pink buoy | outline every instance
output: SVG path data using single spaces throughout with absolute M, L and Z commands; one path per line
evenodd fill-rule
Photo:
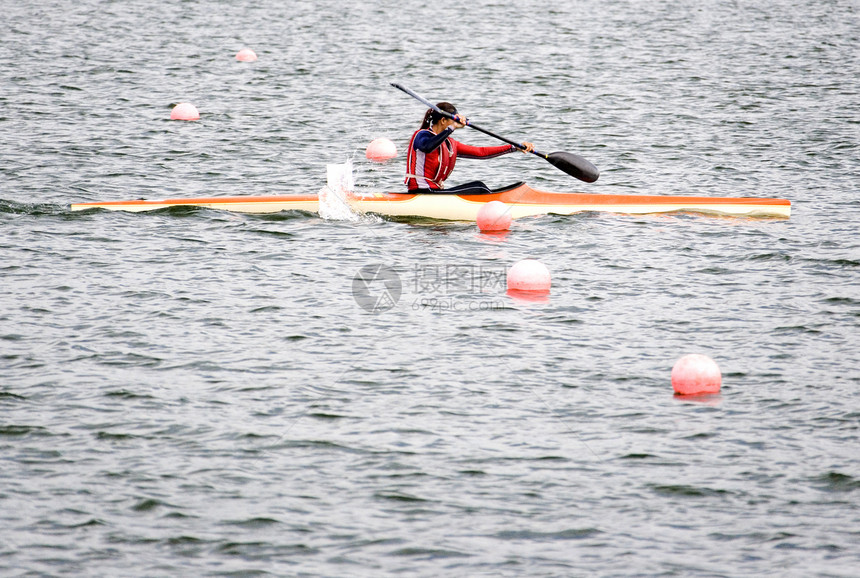
M 503 231 L 507 231 L 510 227 L 512 220 L 509 207 L 501 201 L 495 200 L 485 204 L 479 209 L 476 219 L 478 228 L 483 232 Z
M 255 52 L 248 48 L 242 48 L 236 55 L 236 60 L 243 62 L 253 62 L 257 60 L 257 56 Z
M 396 147 L 392 141 L 386 138 L 377 138 L 370 142 L 366 149 L 366 158 L 375 162 L 384 162 L 394 158 L 397 156 L 397 151 Z
M 507 290 L 507 296 L 509 297 L 515 302 L 525 304 L 546 304 L 550 303 L 550 294 L 546 292 L 522 291 L 512 290 Z
M 195 120 L 199 120 L 200 116 L 198 111 L 195 106 L 189 103 L 178 103 L 172 110 L 170 118 L 174 120 L 184 120 L 188 121 Z
M 537 260 L 529 259 L 525 259 L 514 264 L 507 272 L 507 285 L 508 291 L 521 291 L 547 293 L 550 291 L 551 283 L 551 277 L 548 268 Z
M 680 358 L 673 367 L 671 373 L 671 382 L 676 395 L 698 395 L 719 393 L 721 386 L 721 372 L 715 361 L 706 355 L 696 354 L 689 354 Z

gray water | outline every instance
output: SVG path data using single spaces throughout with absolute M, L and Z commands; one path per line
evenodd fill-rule
M 2 2 L 0 100 L 0 570 L 2 576 L 584 576 L 589 575 L 860 576 L 860 245 L 856 235 L 860 203 L 860 7 L 855 0 L 585 2 L 256 2 L 79 2 Z M 531 155 L 459 163 L 450 183 L 480 178 L 494 186 L 522 180 L 544 191 L 782 197 L 793 201 L 792 219 L 715 218 L 701 215 L 625 216 L 591 213 L 520 220 L 508 235 L 481 235 L 471 224 L 366 217 L 350 222 L 301 213 L 255 216 L 186 209 L 143 214 L 69 211 L 70 202 L 211 195 L 315 194 L 325 185 L 327 164 L 354 161 L 357 188 L 399 191 L 405 145 L 423 113 L 422 105 L 388 86 L 399 81 L 434 100 L 451 100 L 476 123 L 508 137 L 583 155 L 602 169 L 598 183 L 582 184 Z M 695 401 L 673 396 L 668 374 L 685 353 L 709 354 L 723 370 L 722 394 Z M 398 301 L 387 311 L 367 312 L 353 296 L 353 280 L 363 267 L 391 267 L 402 283 Z M 554 276 L 551 294 L 541 302 L 507 296 L 504 271 L 527 256 L 542 260 Z M 377 166 L 364 160 L 365 145 L 381 135 L 397 142 L 401 156 Z M 173 104 L 194 102 L 203 118 L 192 123 L 168 120 Z M 256 63 L 236 63 L 234 54 L 247 45 L 260 55 Z M 474 145 L 496 142 L 466 128 L 456 136 Z

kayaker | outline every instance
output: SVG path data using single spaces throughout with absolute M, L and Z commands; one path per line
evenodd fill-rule
M 511 145 L 480 147 L 467 145 L 450 138 L 454 130 L 464 127 L 466 119 L 458 115 L 456 108 L 448 102 L 439 102 L 436 107 L 454 116 L 454 119 L 448 118 L 431 109 L 426 112 L 420 129 L 413 134 L 407 153 L 407 166 L 405 180 L 409 192 L 442 192 L 444 181 L 451 175 L 458 157 L 469 158 L 492 158 L 518 150 L 523 150 Z M 492 192 L 482 181 L 473 181 L 455 187 L 444 189 L 444 193 L 475 194 Z M 532 143 L 522 142 L 526 154 L 535 148 Z

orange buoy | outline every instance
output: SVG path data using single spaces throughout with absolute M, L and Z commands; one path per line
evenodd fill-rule
M 174 120 L 184 120 L 188 121 L 195 120 L 199 120 L 200 116 L 196 107 L 189 103 L 178 103 L 172 110 L 170 118 Z
M 676 395 L 698 395 L 719 393 L 721 386 L 721 372 L 715 361 L 706 355 L 698 354 L 689 354 L 680 358 L 673 367 L 671 373 L 671 382 Z
M 514 264 L 507 272 L 507 285 L 508 291 L 522 291 L 540 293 L 549 293 L 551 286 L 551 276 L 546 266 L 537 260 L 529 259 L 525 259 Z
M 366 158 L 375 162 L 384 162 L 396 157 L 397 155 L 397 151 L 396 147 L 392 141 L 386 138 L 377 138 L 370 142 L 366 149 Z
M 510 209 L 505 203 L 495 200 L 483 205 L 478 211 L 476 220 L 478 228 L 483 232 L 506 231 L 509 229 L 512 222 L 512 218 L 510 213 Z
M 253 62 L 257 60 L 257 56 L 255 52 L 248 48 L 242 48 L 236 55 L 236 60 L 243 62 Z

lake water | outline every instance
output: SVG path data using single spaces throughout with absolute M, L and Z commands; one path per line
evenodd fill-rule
M 540 2 L 258 2 L 58 1 L 3 6 L 0 128 L 0 574 L 6 576 L 544 576 L 637 575 L 860 576 L 860 146 L 860 7 L 855 0 Z M 600 181 L 584 185 L 531 155 L 459 163 L 450 184 L 481 178 L 493 187 L 523 180 L 541 190 L 609 193 L 782 197 L 793 201 L 792 219 L 717 218 L 700 215 L 627 216 L 591 213 L 523 219 L 506 235 L 481 235 L 472 224 L 366 217 L 350 220 L 298 213 L 255 216 L 185 208 L 145 214 L 69 211 L 72 202 L 164 197 L 317 193 L 325 186 L 327 164 L 354 163 L 356 188 L 400 191 L 406 142 L 424 114 L 422 105 L 388 85 L 395 80 L 434 100 L 449 100 L 479 125 L 546 150 L 577 152 L 601 168 Z M 688 352 L 709 354 L 723 370 L 722 394 L 698 401 L 674 397 L 668 376 L 675 361 Z M 505 295 L 504 273 L 513 263 L 530 256 L 548 265 L 553 289 L 545 300 L 523 301 Z M 368 267 L 391 270 L 401 285 L 396 304 L 370 313 L 352 295 L 356 276 Z M 363 148 L 376 136 L 394 139 L 402 154 L 387 165 L 366 162 Z M 172 106 L 185 100 L 199 107 L 198 122 L 169 121 Z M 456 137 L 473 145 L 497 142 L 465 128 Z M 233 55 L 247 45 L 259 54 L 256 63 L 238 63 Z

